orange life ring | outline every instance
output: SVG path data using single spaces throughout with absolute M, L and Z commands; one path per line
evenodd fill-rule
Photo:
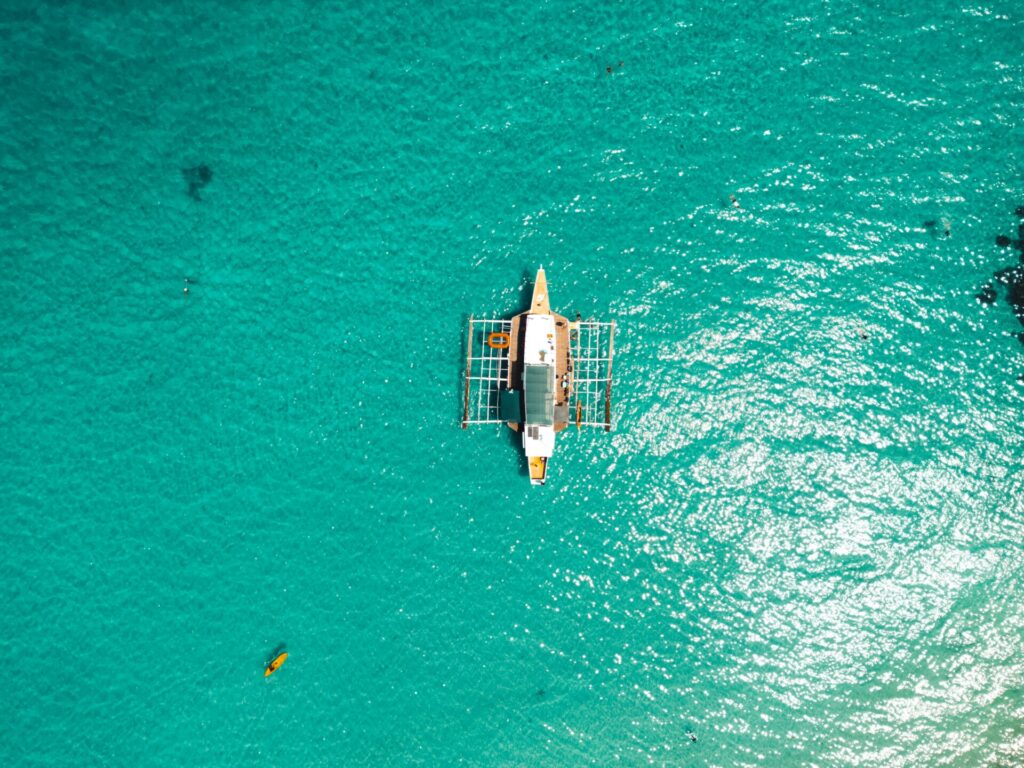
M 503 332 L 491 332 L 487 338 L 487 345 L 494 349 L 507 349 L 510 345 L 510 335 Z

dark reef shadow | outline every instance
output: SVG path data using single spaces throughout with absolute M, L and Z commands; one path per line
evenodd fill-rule
M 183 176 L 188 186 L 188 193 L 191 198 L 197 201 L 201 201 L 200 191 L 212 181 L 212 171 L 207 164 L 201 164 L 196 166 L 182 169 Z
M 1024 221 L 1018 227 L 1016 240 L 1004 234 L 996 236 L 995 243 L 1000 248 L 1011 248 L 1018 252 L 1018 264 L 1006 267 L 995 272 L 991 281 L 985 285 L 975 295 L 975 299 L 984 306 L 991 306 L 999 299 L 994 283 L 998 283 L 1006 287 L 1006 300 L 1017 319 L 1024 327 Z M 1018 206 L 1014 212 L 1019 218 L 1024 218 L 1024 206 Z M 1017 338 L 1024 343 L 1024 334 L 1017 334 Z

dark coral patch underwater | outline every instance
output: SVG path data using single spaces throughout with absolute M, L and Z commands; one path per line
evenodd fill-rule
M 195 200 L 201 200 L 200 191 L 209 184 L 213 176 L 212 171 L 208 165 L 202 164 L 196 166 L 182 169 L 182 173 L 188 185 L 188 194 Z

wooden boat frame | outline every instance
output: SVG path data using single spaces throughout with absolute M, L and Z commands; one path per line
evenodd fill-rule
M 579 314 L 574 322 L 551 311 L 545 274 L 542 267 L 537 274 L 530 309 L 511 318 L 478 317 L 470 316 L 467 331 L 462 426 L 504 423 L 518 433 L 522 429 L 519 421 L 501 417 L 502 392 L 514 392 L 521 388 L 527 319 L 531 315 L 539 315 L 554 325 L 555 418 L 553 427 L 556 434 L 574 423 L 578 427 L 600 427 L 607 431 L 612 429 L 612 367 L 614 356 L 615 321 L 583 320 Z M 535 466 L 531 459 L 531 478 L 543 482 L 546 476 L 546 466 Z M 506 343 L 491 343 L 496 339 Z

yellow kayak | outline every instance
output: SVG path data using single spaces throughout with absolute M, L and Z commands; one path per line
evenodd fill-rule
M 265 669 L 265 677 L 268 677 L 272 674 L 284 663 L 288 656 L 286 652 L 278 655 Z

